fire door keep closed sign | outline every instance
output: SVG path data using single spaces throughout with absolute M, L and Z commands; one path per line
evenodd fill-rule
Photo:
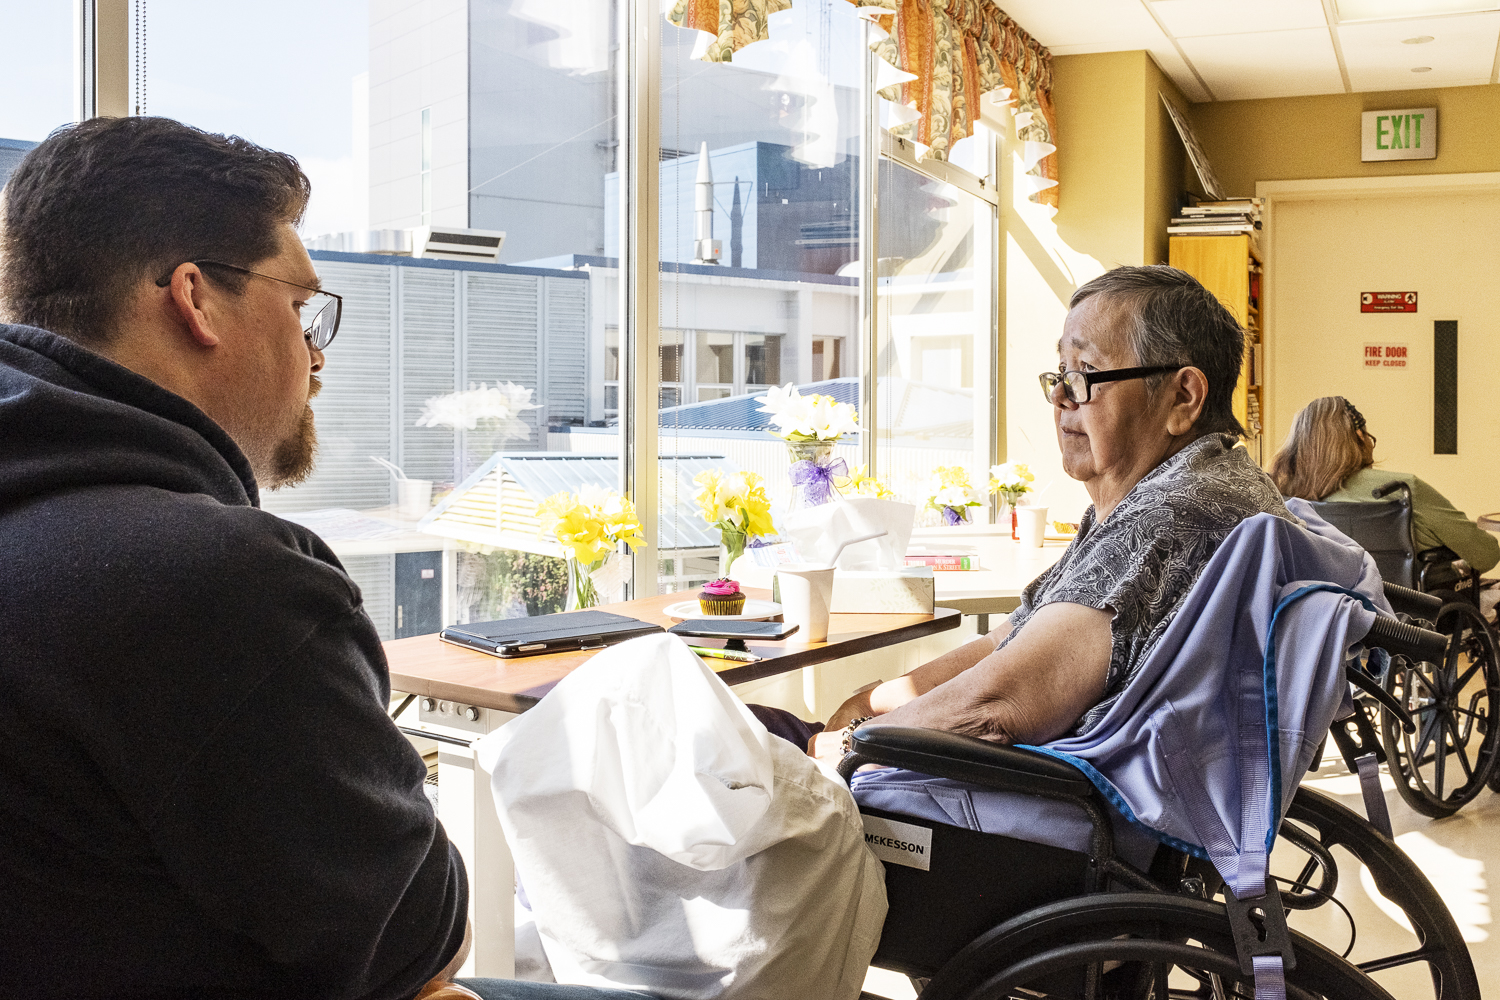
M 1368 368 L 1405 369 L 1408 364 L 1408 346 L 1404 344 L 1376 344 L 1366 343 L 1363 348 L 1363 356 L 1364 366 Z

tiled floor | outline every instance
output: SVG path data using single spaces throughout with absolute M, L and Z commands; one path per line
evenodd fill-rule
M 1433 821 L 1414 812 L 1400 798 L 1386 778 L 1387 798 L 1397 842 L 1425 873 L 1444 900 L 1466 938 L 1484 994 L 1500 997 L 1500 929 L 1492 926 L 1487 879 L 1492 872 L 1500 872 L 1500 796 L 1485 790 L 1475 801 L 1449 818 Z M 1376 894 L 1373 883 L 1347 854 L 1339 859 L 1341 879 L 1335 896 L 1350 910 L 1359 932 L 1351 958 L 1357 961 L 1380 955 L 1394 954 L 1416 947 L 1416 937 L 1386 911 L 1392 907 Z M 1292 926 L 1341 953 L 1349 941 L 1349 922 L 1335 907 L 1291 914 Z M 1434 996 L 1425 966 L 1412 966 L 1377 974 L 1375 978 L 1398 1000 Z M 1336 776 L 1311 776 L 1306 783 L 1335 798 L 1362 816 L 1364 812 L 1356 778 L 1345 774 Z M 865 986 L 869 992 L 895 1000 L 911 1000 L 916 994 L 903 976 L 873 968 Z
M 1486 791 L 1453 816 L 1439 820 L 1429 819 L 1408 808 L 1386 778 L 1386 796 L 1396 840 L 1435 886 L 1467 941 L 1483 994 L 1500 996 L 1500 940 L 1492 923 L 1487 879 L 1500 868 L 1500 795 Z M 1379 898 L 1369 877 L 1352 878 L 1345 872 L 1336 895 L 1352 912 L 1360 934 L 1351 957 L 1357 960 L 1378 954 L 1391 954 L 1416 946 L 1416 938 L 1387 911 L 1391 905 Z M 1295 916 L 1291 924 L 1341 952 L 1348 939 L 1347 920 L 1326 908 Z M 1425 998 L 1433 995 L 1425 970 L 1414 966 L 1375 975 L 1376 980 L 1397 998 Z M 1351 775 L 1323 778 L 1311 775 L 1305 783 L 1337 798 L 1345 805 L 1363 816 L 1357 781 Z M 1340 863 L 1353 861 L 1344 855 Z

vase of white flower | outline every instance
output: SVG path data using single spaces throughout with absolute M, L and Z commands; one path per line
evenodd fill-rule
M 837 498 L 836 481 L 848 477 L 847 463 L 833 456 L 833 447 L 844 434 L 859 430 L 856 407 L 823 395 L 802 396 L 791 383 L 784 387 L 770 387 L 758 411 L 769 413 L 774 433 L 787 442 L 791 464 L 789 474 L 793 488 L 791 508 L 795 510 L 827 503 Z

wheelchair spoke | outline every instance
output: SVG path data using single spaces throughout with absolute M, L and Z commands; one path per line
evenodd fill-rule
M 1434 712 L 1434 720 L 1437 731 L 1437 738 L 1435 744 L 1434 779 L 1433 788 L 1439 798 L 1443 798 L 1442 792 L 1445 777 L 1447 750 L 1447 738 L 1440 714 Z
M 1445 723 L 1455 742 L 1454 756 L 1460 764 L 1466 776 L 1465 784 L 1474 779 L 1474 772 L 1467 758 L 1467 754 L 1463 751 L 1467 748 L 1467 741 L 1460 739 L 1454 722 L 1451 718 Z

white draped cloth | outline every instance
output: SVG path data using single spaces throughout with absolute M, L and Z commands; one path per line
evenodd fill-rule
M 480 763 L 491 775 L 497 809 L 553 975 L 559 982 L 640 990 L 671 1000 L 784 1000 L 789 996 L 855 1000 L 877 944 L 887 908 L 882 864 L 865 847 L 862 823 L 849 791 L 837 776 L 787 742 L 770 735 L 711 669 L 677 637 L 656 634 L 611 647 L 568 676 L 534 708 L 477 743 Z

